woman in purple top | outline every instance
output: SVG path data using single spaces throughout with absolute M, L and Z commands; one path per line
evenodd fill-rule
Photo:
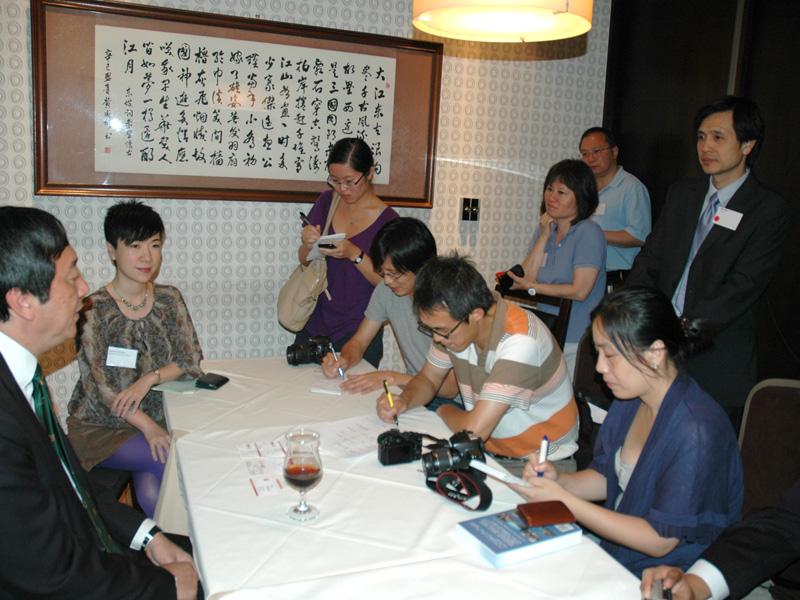
M 668 563 L 687 569 L 707 546 L 729 525 L 740 520 L 743 498 L 743 474 L 736 437 L 724 410 L 680 368 L 682 355 L 699 348 L 705 333 L 701 323 L 678 319 L 668 297 L 654 288 L 626 287 L 605 298 L 595 314 L 591 332 L 598 355 L 596 368 L 616 398 L 602 424 L 589 468 L 573 474 L 558 473 L 551 464 L 531 457 L 525 468 L 524 477 L 533 487 L 514 487 L 530 501 L 561 500 L 573 513 L 578 521 L 603 539 L 600 546 L 639 577 L 645 568 Z
M 310 225 L 302 229 L 302 242 L 298 254 L 300 262 L 305 265 L 309 264 L 307 257 L 314 243 L 321 235 L 335 192 L 342 196 L 327 234 L 345 233 L 347 238 L 330 249 L 320 248 L 320 252 L 326 256 L 329 300 L 327 293 L 320 296 L 316 308 L 304 329 L 297 334 L 295 343 L 305 343 L 311 336 L 326 335 L 333 340 L 335 349 L 339 351 L 358 329 L 375 286 L 382 280 L 369 256 L 369 250 L 374 236 L 383 225 L 400 216 L 376 196 L 372 186 L 375 167 L 372 151 L 361 138 L 345 138 L 336 142 L 329 153 L 327 164 L 329 175 L 327 182 L 332 189 L 320 195 L 309 214 Z M 377 368 L 382 357 L 382 328 L 364 354 L 364 359 Z

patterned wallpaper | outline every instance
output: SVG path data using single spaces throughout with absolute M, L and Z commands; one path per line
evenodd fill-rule
M 566 157 L 576 156 L 579 136 L 588 127 L 601 124 L 611 0 L 594 0 L 593 30 L 585 37 L 557 42 L 525 45 L 496 45 L 455 41 L 445 42 L 433 210 L 400 208 L 399 213 L 427 221 L 441 250 L 457 249 L 470 254 L 490 283 L 495 272 L 522 260 L 534 228 L 543 179 L 550 165 Z M 299 243 L 298 210 L 308 210 L 310 205 L 187 200 L 147 200 L 161 215 L 168 231 L 160 282 L 176 285 L 183 294 L 193 318 L 206 359 L 283 355 L 294 337 L 278 325 L 275 308 L 278 291 L 296 265 L 296 249 Z M 103 214 L 117 199 L 90 197 L 46 197 L 33 195 L 30 9 L 28 0 L 0 1 L 0 204 L 32 205 L 52 212 L 64 222 L 90 288 L 97 289 L 113 277 L 102 234 Z M 397 36 L 442 41 L 416 33 L 411 23 L 412 0 L 149 0 L 141 4 Z M 67 342 L 41 359 L 53 394 L 63 414 L 77 375 L 72 344 Z M 383 367 L 402 369 L 402 361 L 390 329 L 386 329 Z M 481 198 L 480 221 L 460 223 L 460 198 Z

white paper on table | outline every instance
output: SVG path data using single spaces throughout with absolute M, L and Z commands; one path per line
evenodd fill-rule
M 260 476 L 250 477 L 250 482 L 255 495 L 259 497 L 276 495 L 283 489 L 283 485 L 279 479 L 274 477 Z
M 372 414 L 346 419 L 340 421 L 314 425 L 315 429 L 319 432 L 321 448 L 339 458 L 359 458 L 377 451 L 377 437 L 382 433 L 392 428 L 390 424 L 382 422 L 376 414 Z
M 341 378 L 336 378 L 330 379 L 324 376 L 313 384 L 309 391 L 313 393 L 336 395 L 342 395 L 342 391 L 339 387 L 343 381 Z
M 173 380 L 165 382 L 153 387 L 152 389 L 158 391 L 165 391 L 186 394 L 193 394 L 199 392 L 201 389 L 196 387 L 197 378 L 189 380 Z

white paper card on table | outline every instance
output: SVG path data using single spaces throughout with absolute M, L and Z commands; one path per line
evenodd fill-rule
M 251 477 L 250 481 L 255 494 L 258 497 L 278 494 L 283 488 L 281 481 L 277 478 L 264 476 L 260 476 L 256 477 Z
M 309 391 L 313 393 L 333 395 L 342 395 L 342 391 L 339 387 L 343 381 L 340 377 L 330 379 L 323 376 L 310 387 Z
M 152 388 L 157 391 L 165 391 L 184 394 L 194 394 L 201 390 L 195 386 L 197 379 L 186 380 L 188 381 L 178 380 L 174 380 L 157 385 Z
M 282 445 L 277 441 L 263 441 L 261 442 L 254 442 L 238 444 L 237 449 L 240 456 L 245 459 L 266 458 L 279 458 L 282 460 L 285 455 L 285 451 Z
M 370 414 L 330 423 L 319 424 L 314 426 L 320 435 L 320 448 L 341 459 L 359 458 L 377 451 L 377 436 L 393 427 L 389 424 L 381 421 L 376 414 Z
M 265 476 L 275 476 L 276 474 L 271 464 L 267 461 L 263 459 L 249 459 L 244 461 L 250 476 L 257 476 L 262 475 Z
M 307 256 L 307 260 L 312 260 L 324 255 L 319 250 L 319 243 L 327 244 L 331 244 L 340 242 L 344 240 L 346 235 L 345 233 L 338 233 L 336 234 L 330 234 L 325 236 L 321 236 L 313 245 Z

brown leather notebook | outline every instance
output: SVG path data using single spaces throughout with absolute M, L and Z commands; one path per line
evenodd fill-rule
M 536 527 L 564 523 L 575 523 L 575 517 L 562 501 L 546 501 L 538 503 L 529 503 L 519 504 L 517 508 L 519 514 L 528 527 Z

